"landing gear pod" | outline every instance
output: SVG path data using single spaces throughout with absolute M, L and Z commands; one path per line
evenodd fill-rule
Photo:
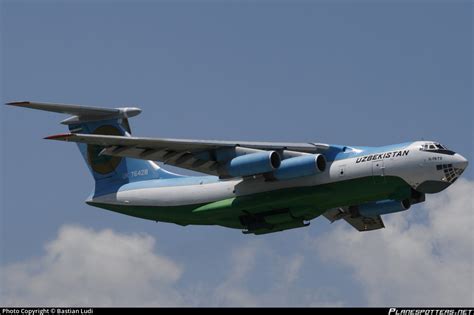
M 287 159 L 282 161 L 280 167 L 272 174 L 275 179 L 280 180 L 286 180 L 301 177 L 313 175 L 323 172 L 326 168 L 326 160 L 323 154 L 309 154 L 301 156 Z
M 271 172 L 278 168 L 281 164 L 281 160 L 279 154 L 274 151 L 266 151 L 262 152 L 243 155 L 236 157 L 229 161 L 226 165 L 221 168 L 221 173 L 222 173 L 231 177 L 240 177 L 249 176 Z
M 377 202 L 360 205 L 358 208 L 359 214 L 365 217 L 373 217 L 379 215 L 387 214 L 389 213 L 398 212 L 406 210 L 410 208 L 411 204 L 409 199 L 406 199 L 402 201 L 389 200 L 377 201 Z

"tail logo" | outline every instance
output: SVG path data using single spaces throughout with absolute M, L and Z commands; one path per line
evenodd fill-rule
M 88 160 L 89 164 L 94 171 L 100 174 L 107 174 L 113 172 L 118 166 L 122 160 L 122 157 L 99 155 L 99 153 L 105 148 L 97 145 L 87 145 L 87 152 Z M 94 130 L 93 134 L 110 135 L 122 135 L 121 131 L 115 127 L 111 125 L 103 125 Z

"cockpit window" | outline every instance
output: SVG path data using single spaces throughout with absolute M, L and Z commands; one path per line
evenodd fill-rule
M 450 155 L 454 154 L 454 152 L 446 148 L 446 146 L 444 146 L 439 143 L 433 143 L 435 142 L 429 143 L 430 142 L 422 144 L 420 150 L 424 151 L 433 152 L 444 154 L 448 154 Z

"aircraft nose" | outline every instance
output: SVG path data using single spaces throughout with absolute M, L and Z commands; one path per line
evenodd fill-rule
M 461 155 L 457 153 L 454 156 L 454 161 L 453 163 L 455 168 L 459 168 L 460 169 L 465 170 L 468 165 L 468 160 Z

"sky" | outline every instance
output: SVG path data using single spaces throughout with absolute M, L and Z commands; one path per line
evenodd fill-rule
M 1 102 L 28 100 L 110 107 L 139 106 L 144 112 L 131 120 L 133 134 L 140 136 L 232 140 L 319 142 L 336 144 L 375 146 L 423 139 L 439 141 L 472 161 L 474 156 L 473 131 L 473 63 L 472 4 L 467 1 L 176 1 L 1 1 L 0 5 L 1 67 Z M 309 227 L 260 236 L 243 235 L 240 231 L 220 227 L 180 226 L 143 220 L 87 206 L 84 202 L 94 185 L 76 145 L 42 140 L 46 136 L 67 130 L 58 122 L 66 117 L 56 114 L 1 106 L 0 111 L 0 203 L 0 305 L 190 306 L 317 306 L 474 305 L 474 209 L 473 205 L 474 173 L 471 166 L 452 187 L 403 213 L 384 216 L 385 230 L 360 234 L 342 221 L 330 225 L 324 218 L 314 219 Z

